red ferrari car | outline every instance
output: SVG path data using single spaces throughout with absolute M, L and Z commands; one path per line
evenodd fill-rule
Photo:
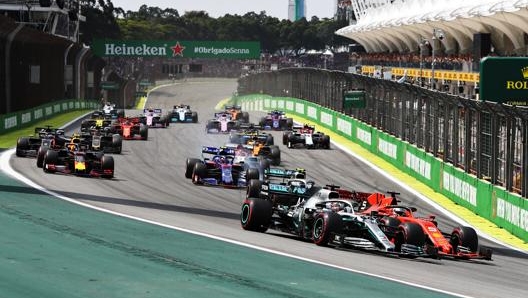
M 492 254 L 492 250 L 483 246 L 479 246 L 477 233 L 473 228 L 466 226 L 460 226 L 455 228 L 450 234 L 442 232 L 437 226 L 435 216 L 423 217 L 417 217 L 413 214 L 417 209 L 413 207 L 398 205 L 398 201 L 396 198 L 397 193 L 392 192 L 390 196 L 387 197 L 380 194 L 374 194 L 367 198 L 367 207 L 363 212 L 369 214 L 376 214 L 380 219 L 380 226 L 386 234 L 396 245 L 396 249 L 410 237 L 415 237 L 414 234 L 419 235 L 425 235 L 424 244 L 424 250 L 430 254 L 440 257 L 449 257 L 457 259 L 480 259 L 491 260 Z M 423 231 L 415 231 L 405 228 L 407 223 L 411 223 L 415 226 L 420 226 Z

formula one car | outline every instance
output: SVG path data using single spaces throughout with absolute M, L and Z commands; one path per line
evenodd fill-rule
M 96 119 L 96 118 L 113 119 L 117 119 L 125 116 L 124 110 L 120 109 L 117 109 L 115 104 L 107 103 L 106 102 L 100 111 L 94 111 L 91 118 Z
M 58 173 L 71 174 L 79 176 L 83 176 L 100 177 L 110 179 L 114 177 L 114 161 L 112 156 L 105 156 L 102 152 L 86 151 L 81 151 L 75 145 L 70 147 L 57 150 L 49 148 L 50 149 L 45 149 L 43 164 L 43 170 L 47 173 Z
M 64 130 L 55 128 L 51 128 L 51 125 L 46 127 L 38 127 L 34 129 L 35 134 L 31 136 L 27 137 L 21 137 L 17 139 L 16 152 L 16 156 L 21 157 L 36 157 L 41 146 L 47 147 L 56 146 L 62 147 L 67 141 L 67 139 L 64 135 Z
M 254 168 L 250 168 L 244 163 L 234 163 L 235 157 L 233 149 L 210 147 L 202 147 L 202 155 L 207 154 L 212 155 L 212 158 L 205 158 L 201 159 L 193 158 L 188 158 L 186 164 L 185 177 L 192 179 L 193 184 L 199 184 L 213 186 L 222 186 L 228 188 L 241 188 L 246 187 L 246 181 L 253 179 L 258 180 L 260 175 L 258 169 Z
M 163 116 L 162 109 L 158 109 L 148 108 L 143 110 L 143 115 L 139 115 L 140 122 L 148 126 L 148 127 L 159 128 L 166 128 L 170 125 L 170 120 L 168 116 L 164 115 Z
M 258 127 L 252 124 L 248 125 L 242 124 L 236 132 L 232 132 L 229 137 L 229 142 L 236 144 L 246 144 L 252 140 L 256 137 L 260 140 L 258 141 L 265 143 L 265 145 L 274 145 L 274 139 L 273 135 L 268 133 L 262 132 L 258 129 Z
M 207 133 L 228 133 L 238 128 L 240 123 L 236 120 L 235 120 L 228 114 L 224 112 L 216 113 L 215 112 L 214 119 L 208 120 L 207 124 L 205 129 Z
M 248 140 L 244 146 L 252 151 L 252 156 L 261 156 L 269 160 L 272 165 L 276 166 L 281 163 L 281 155 L 280 148 L 275 145 L 266 145 L 266 142 L 262 140 L 259 136 L 254 136 L 252 139 Z
M 266 116 L 262 117 L 259 123 L 259 125 L 265 129 L 282 130 L 291 130 L 293 126 L 293 119 L 286 117 L 284 111 L 274 110 L 269 112 Z
M 228 105 L 224 107 L 225 111 L 223 112 L 230 114 L 231 118 L 231 119 L 239 121 L 241 123 L 249 123 L 249 116 L 248 112 L 243 112 L 241 106 L 233 105 Z
M 358 213 L 361 206 L 358 202 L 362 200 L 366 193 L 345 192 L 334 185 L 328 185 L 324 187 L 315 186 L 312 182 L 301 179 L 291 179 L 284 183 L 275 183 L 255 181 L 250 182 L 247 199 L 243 202 L 241 212 L 241 224 L 243 229 L 253 231 L 264 232 L 269 228 L 292 234 L 321 246 L 331 245 L 373 251 L 410 257 L 427 256 L 425 252 L 419 251 L 424 237 L 409 238 L 399 251 L 378 226 L 377 217 Z M 261 192 L 255 192 L 259 187 Z M 406 250 L 406 246 L 413 249 Z
M 189 105 L 185 105 L 181 104 L 183 105 L 177 105 L 173 106 L 173 110 L 169 111 L 167 117 L 171 123 L 183 122 L 186 123 L 197 123 L 198 121 L 198 115 L 196 111 L 191 110 Z
M 330 149 L 330 137 L 321 132 L 316 132 L 315 126 L 306 124 L 302 126 L 295 126 L 292 131 L 288 131 L 283 133 L 283 144 L 290 148 L 303 147 L 311 149 L 316 148 Z
M 409 206 L 397 205 L 396 197 L 399 193 L 392 192 L 390 198 L 370 197 L 368 203 L 369 207 L 363 212 L 368 213 L 375 213 L 380 219 L 380 226 L 387 236 L 398 248 L 402 242 L 402 238 L 407 237 L 413 233 L 425 235 L 425 239 L 421 245 L 421 250 L 436 254 L 439 258 L 448 257 L 456 259 L 480 259 L 491 260 L 492 252 L 490 248 L 479 246 L 477 233 L 473 228 L 465 226 L 456 227 L 451 233 L 445 233 L 438 229 L 437 224 L 433 215 L 426 217 L 415 217 L 414 212 L 418 209 Z M 401 226 L 412 224 L 418 227 L 420 231 L 410 231 L 406 232 L 402 231 Z
M 148 140 L 148 126 L 142 123 L 140 117 L 130 117 L 128 118 L 119 118 L 118 122 L 113 124 L 109 132 L 120 134 L 124 140 Z
M 114 119 L 109 119 L 101 117 L 97 117 L 99 118 L 84 119 L 81 123 L 81 130 L 87 130 L 97 128 L 104 128 L 111 127 L 112 124 L 116 121 L 118 120 Z
M 122 150 L 122 142 L 123 138 L 120 134 L 112 132 L 111 127 L 99 128 L 96 127 L 88 129 L 82 129 L 79 137 L 81 142 L 85 143 L 90 150 L 97 151 L 102 151 L 105 153 L 115 153 L 120 154 Z

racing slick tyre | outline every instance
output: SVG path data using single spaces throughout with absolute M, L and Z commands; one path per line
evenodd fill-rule
M 193 170 L 192 177 L 192 182 L 195 184 L 200 184 L 202 183 L 202 179 L 206 176 L 207 169 L 205 165 L 206 164 L 200 163 L 202 162 L 197 162 Z
M 140 134 L 142 140 L 147 140 L 148 138 L 148 126 L 144 124 L 140 124 L 139 130 L 139 134 Z
M 289 131 L 286 132 L 283 132 L 283 134 L 282 141 L 283 145 L 288 145 L 288 143 L 290 136 L 293 133 Z
M 466 247 L 472 252 L 478 252 L 478 237 L 476 232 L 473 228 L 464 226 L 460 226 L 455 228 L 452 233 L 449 241 L 453 249 L 453 253 L 457 253 L 458 247 L 461 246 Z
M 237 128 L 237 122 L 228 122 L 227 125 L 227 132 L 231 132 L 233 130 Z
M 115 150 L 114 152 L 118 154 L 121 154 L 122 150 L 122 136 L 118 134 L 113 134 L 112 137 L 112 146 Z
M 45 148 L 41 146 L 37 152 L 37 158 L 36 163 L 38 168 L 42 168 L 43 167 L 44 159 L 45 156 L 47 151 L 48 151 L 48 148 Z
M 192 121 L 193 123 L 197 123 L 198 121 L 198 116 L 197 112 L 192 112 L 191 115 Z
M 186 163 L 186 165 L 185 178 L 190 179 L 192 178 L 193 171 L 195 167 L 195 166 L 200 160 L 196 158 L 187 158 Z
M 268 134 L 266 138 L 266 143 L 264 144 L 269 145 L 274 145 L 274 139 L 273 135 L 269 134 Z
M 287 130 L 291 130 L 293 127 L 293 119 L 291 118 L 287 118 L 286 123 L 286 128 Z
M 25 137 L 20 137 L 22 138 L 18 138 L 16 148 L 16 156 L 21 157 L 26 156 L 26 150 L 30 149 L 29 148 L 29 138 Z
M 332 212 L 325 212 L 317 215 L 313 225 L 313 240 L 316 245 L 321 246 L 326 246 L 332 241 L 332 237 L 336 234 L 340 233 L 342 229 L 342 219 L 340 215 L 336 213 Z
M 249 113 L 247 112 L 242 112 L 241 121 L 245 123 L 249 123 Z
M 261 181 L 257 179 L 250 179 L 252 180 L 248 180 L 248 184 L 247 189 L 246 198 L 260 198 L 260 193 L 262 185 L 262 181 Z
M 47 169 L 47 165 L 50 164 L 56 164 L 58 160 L 58 152 L 53 150 L 47 150 L 44 156 L 43 167 L 43 171 L 47 173 L 52 173 L 55 171 Z
M 253 198 L 251 197 L 244 200 L 241 210 L 241 215 L 240 219 L 242 228 L 246 230 L 258 232 L 264 232 L 268 229 L 273 211 L 271 202 L 265 199 Z
M 276 166 L 280 165 L 281 159 L 280 150 L 278 146 L 272 145 L 274 146 L 270 146 L 270 153 L 271 161 L 272 165 Z
M 259 180 L 260 176 L 259 170 L 256 168 L 248 168 L 246 172 L 246 181 L 255 180 L 253 179 Z
M 264 117 L 261 117 L 260 121 L 259 122 L 259 126 L 263 128 L 266 126 L 266 119 L 268 118 Z
M 405 222 L 399 226 L 394 239 L 395 249 L 396 252 L 402 252 L 402 244 L 408 244 L 413 245 L 417 247 L 423 247 L 425 243 L 425 235 L 422 228 L 419 224 L 411 222 Z
M 325 149 L 330 149 L 330 136 L 326 135 L 323 135 L 321 142 L 322 143 L 322 147 Z
M 389 239 L 394 239 L 398 230 L 398 228 L 401 223 L 399 219 L 394 217 L 386 216 L 385 216 L 380 219 L 380 227 L 385 234 L 386 234 Z
M 114 175 L 114 160 L 112 156 L 102 156 L 101 159 L 101 169 L 103 174 L 100 176 L 103 178 L 111 179 Z M 108 174 L 104 172 L 107 171 L 112 173 L 110 174 Z
M 260 167 L 264 173 L 265 170 L 270 168 L 270 164 L 269 160 L 266 159 L 262 159 L 258 162 L 260 163 Z M 259 177 L 260 179 L 260 174 Z

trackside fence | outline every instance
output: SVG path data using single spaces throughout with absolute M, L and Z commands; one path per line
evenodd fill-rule
M 13 130 L 19 129 L 39 121 L 47 119 L 61 113 L 77 110 L 90 109 L 97 109 L 100 104 L 99 102 L 90 100 L 62 100 L 41 105 L 37 107 L 16 112 L 0 115 L 0 135 Z
M 289 97 L 277 97 L 261 94 L 252 94 L 234 97 L 234 101 L 242 106 L 243 110 L 257 110 L 262 111 L 274 109 L 279 109 L 314 122 L 338 134 L 370 151 L 421 182 L 447 197 L 454 202 L 489 220 L 523 240 L 528 242 L 528 200 L 499 186 L 492 184 L 448 163 L 432 154 L 416 146 L 342 112 L 305 100 Z

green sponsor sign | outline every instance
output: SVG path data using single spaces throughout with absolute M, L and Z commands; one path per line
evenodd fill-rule
M 363 90 L 351 90 L 349 91 L 344 91 L 343 94 L 343 109 L 350 108 L 366 108 L 365 91 Z
M 480 99 L 484 101 L 488 101 L 513 105 L 524 106 L 528 105 L 528 58 L 518 57 L 486 57 L 481 60 L 480 75 Z
M 92 50 L 95 55 L 102 57 L 160 57 L 171 58 L 175 57 L 190 58 L 220 58 L 243 59 L 254 59 L 260 57 L 260 42 L 244 41 L 186 41 L 182 40 L 168 41 L 136 41 L 102 40 L 95 40 L 92 46 Z
M 119 89 L 118 83 L 110 81 L 106 81 L 101 83 L 101 88 L 104 90 L 114 90 Z

